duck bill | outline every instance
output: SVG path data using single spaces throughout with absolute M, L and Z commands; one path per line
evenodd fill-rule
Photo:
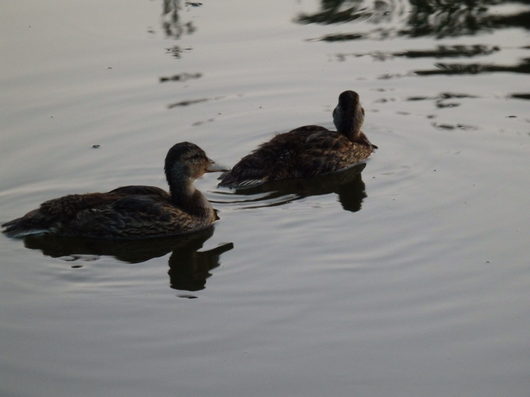
M 206 172 L 225 172 L 229 170 L 227 167 L 221 165 L 216 163 L 212 160 L 209 160 L 209 164 L 206 170 Z

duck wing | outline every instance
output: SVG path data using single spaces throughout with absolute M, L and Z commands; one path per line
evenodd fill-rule
M 221 175 L 219 186 L 240 187 L 253 185 L 270 181 L 295 177 L 296 171 L 296 159 L 299 153 L 305 150 L 305 142 L 314 134 L 331 132 L 325 128 L 320 126 L 311 125 L 301 127 L 285 133 L 279 134 L 274 137 L 269 141 L 262 144 L 254 151 L 240 160 L 230 171 Z
M 9 221 L 1 226 L 5 228 L 4 233 L 13 237 L 22 237 L 26 235 L 43 233 L 57 230 L 66 222 L 73 218 L 80 211 L 109 204 L 121 197 L 119 194 L 107 193 L 91 193 L 87 194 L 79 194 L 69 195 L 47 201 L 41 204 L 39 208 L 31 211 L 22 217 Z
M 31 234 L 39 234 L 49 232 L 56 232 L 61 233 L 81 212 L 84 216 L 91 211 L 97 211 L 105 208 L 109 208 L 114 203 L 119 200 L 131 197 L 151 197 L 152 201 L 160 201 L 165 203 L 169 203 L 169 194 L 160 188 L 149 186 L 124 186 L 105 193 L 99 193 L 77 194 L 69 195 L 47 201 L 41 204 L 39 208 L 31 211 L 22 217 L 9 221 L 1 226 L 5 228 L 4 232 L 11 237 L 21 237 Z
M 177 235 L 194 231 L 202 228 L 209 223 L 210 219 L 202 220 L 177 208 L 168 202 L 148 195 L 142 195 L 124 197 L 106 205 L 81 211 L 63 227 L 63 234 L 68 235 L 109 239 L 140 239 L 154 237 Z
M 110 191 L 109 193 L 114 193 L 124 195 L 134 195 L 153 196 L 163 200 L 170 200 L 170 194 L 166 191 L 160 188 L 152 186 L 134 185 L 130 185 L 126 186 L 119 187 Z
M 310 177 L 322 174 L 334 172 L 354 165 L 367 159 L 374 150 L 371 146 L 356 142 L 352 142 L 344 135 L 334 131 L 326 131 L 313 134 L 307 138 L 304 144 L 304 150 L 299 151 L 296 161 L 297 177 Z

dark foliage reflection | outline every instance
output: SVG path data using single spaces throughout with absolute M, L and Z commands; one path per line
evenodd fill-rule
M 530 93 L 513 93 L 515 94 L 511 94 L 510 97 L 515 99 L 530 100 Z
M 360 37 L 383 38 L 396 35 L 413 37 L 432 36 L 439 38 L 471 35 L 481 32 L 511 27 L 530 29 L 530 10 L 524 8 L 520 13 L 508 14 L 501 14 L 491 9 L 500 3 L 498 0 L 469 0 L 463 1 L 441 0 L 411 0 L 407 1 L 387 0 L 370 1 L 364 0 L 320 0 L 320 10 L 312 14 L 302 13 L 294 20 L 299 23 L 306 24 L 314 23 L 321 24 L 332 24 L 363 21 L 376 25 L 376 29 L 368 32 L 356 32 L 340 35 L 324 36 L 321 40 L 342 40 L 355 39 Z M 502 4 L 517 6 L 530 4 L 528 0 L 513 0 Z
M 180 0 L 163 0 L 162 23 L 162 27 L 166 35 L 166 36 L 178 39 L 183 35 L 188 34 L 192 34 L 196 29 L 192 21 L 183 21 L 180 14 L 182 7 Z M 186 2 L 184 6 L 195 6 L 200 3 L 194 3 Z
M 184 82 L 193 79 L 197 79 L 201 77 L 203 75 L 200 73 L 182 73 L 167 77 L 160 77 L 159 81 L 162 83 L 165 82 L 175 81 L 180 82 Z
M 415 73 L 421 76 L 437 75 L 474 74 L 498 72 L 525 73 L 530 73 L 530 58 L 524 58 L 520 64 L 510 65 L 486 64 L 473 63 L 469 64 L 457 63 L 439 63 L 435 64 L 435 69 L 427 70 L 416 70 Z
M 233 243 L 226 243 L 206 251 L 199 251 L 203 245 L 213 234 L 213 227 L 201 232 L 170 238 L 155 239 L 132 241 L 115 241 L 75 238 L 64 238 L 46 235 L 40 236 L 29 236 L 24 239 L 24 243 L 27 248 L 41 250 L 44 255 L 55 257 L 61 257 L 67 260 L 74 261 L 78 258 L 83 259 L 86 255 L 98 257 L 104 255 L 114 257 L 121 261 L 132 263 L 139 263 L 171 253 L 168 263 L 169 267 L 170 287 L 176 289 L 190 291 L 197 291 L 205 288 L 207 279 L 211 276 L 210 271 L 220 265 L 220 256 L 233 248 Z
M 367 55 L 372 57 L 377 60 L 383 61 L 397 57 L 407 58 L 411 59 L 420 58 L 468 58 L 478 56 L 490 55 L 501 50 L 498 46 L 476 45 L 454 45 L 450 46 L 446 45 L 440 45 L 433 49 L 400 51 L 396 52 L 383 52 L 379 51 L 367 53 L 353 53 L 349 54 L 345 53 L 340 53 L 336 55 L 337 60 L 344 61 L 349 57 L 359 57 Z
M 163 0 L 162 21 L 162 28 L 167 37 L 180 41 L 182 36 L 194 33 L 197 29 L 192 21 L 184 21 L 181 16 L 183 8 L 193 8 L 202 6 L 202 2 L 185 2 L 183 7 L 181 0 Z M 201 78 L 203 74 L 199 72 L 182 72 L 168 76 L 163 76 L 159 77 L 159 83 L 176 82 L 184 82 Z M 170 109 L 187 106 L 207 101 L 212 98 L 198 98 L 187 100 L 181 100 L 167 105 L 167 108 Z M 179 60 L 184 53 L 192 50 L 191 46 L 183 48 L 180 44 L 176 44 L 169 48 L 166 48 L 166 52 Z
M 489 33 L 502 29 L 515 28 L 530 30 L 530 0 L 514 0 L 503 2 L 496 0 L 472 0 L 460 1 L 438 0 L 410 0 L 406 1 L 388 0 L 369 1 L 365 0 L 320 0 L 320 10 L 314 13 L 301 13 L 294 21 L 303 24 L 341 24 L 341 31 L 344 26 L 350 26 L 356 30 L 327 34 L 313 40 L 332 42 L 369 39 L 380 40 L 396 37 L 416 38 L 420 37 L 451 38 Z M 385 53 L 375 51 L 368 54 L 355 53 L 351 54 L 336 53 L 336 60 L 343 61 L 350 57 L 369 55 L 382 61 L 395 57 L 414 58 L 439 58 L 472 57 L 488 55 L 500 51 L 501 47 L 481 44 L 474 45 L 441 45 L 431 50 L 413 50 Z M 482 63 L 465 64 L 461 63 L 436 63 L 432 69 L 409 71 L 416 76 L 444 75 L 460 75 L 499 72 L 529 73 L 530 59 L 515 60 L 512 64 Z M 392 78 L 404 75 L 384 75 L 380 78 Z

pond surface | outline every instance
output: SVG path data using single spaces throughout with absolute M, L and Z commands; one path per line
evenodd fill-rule
M 168 148 L 178 141 L 193 141 L 219 162 L 229 166 L 272 135 L 309 123 L 332 127 L 331 112 L 341 91 L 351 88 L 359 93 L 366 112 L 364 131 L 379 148 L 365 166 L 315 181 L 297 181 L 272 191 L 254 191 L 242 194 L 217 187 L 216 175 L 210 174 L 196 183 L 220 213 L 214 229 L 190 237 L 130 244 L 48 238 L 15 240 L 0 236 L 0 395 L 5 396 L 482 396 L 527 396 L 530 389 L 530 112 L 530 3 L 526 1 L 269 1 L 95 1 L 85 2 L 24 0 L 1 5 L 0 78 L 0 221 L 4 222 L 35 208 L 40 202 L 69 193 L 104 191 L 126 184 L 165 185 L 161 164 Z

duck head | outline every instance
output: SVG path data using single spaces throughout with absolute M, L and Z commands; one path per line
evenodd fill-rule
M 215 219 L 215 212 L 204 195 L 193 186 L 193 181 L 207 172 L 225 171 L 224 167 L 219 167 L 214 161 L 207 157 L 206 153 L 195 144 L 187 142 L 182 142 L 174 145 L 169 151 L 166 157 L 164 167 L 167 180 L 169 185 L 172 203 L 191 214 L 201 217 L 210 217 Z
M 178 180 L 187 180 L 192 181 L 200 177 L 207 172 L 227 171 L 224 167 L 217 165 L 214 161 L 207 157 L 206 153 L 198 146 L 189 142 L 182 142 L 174 145 L 168 152 L 166 156 L 164 168 L 167 179 L 171 186 L 171 181 Z
M 341 93 L 338 99 L 338 103 L 333 112 L 333 120 L 338 132 L 342 133 L 352 141 L 358 140 L 361 133 L 361 129 L 364 119 L 364 110 L 361 105 L 359 95 L 353 91 L 349 90 Z

